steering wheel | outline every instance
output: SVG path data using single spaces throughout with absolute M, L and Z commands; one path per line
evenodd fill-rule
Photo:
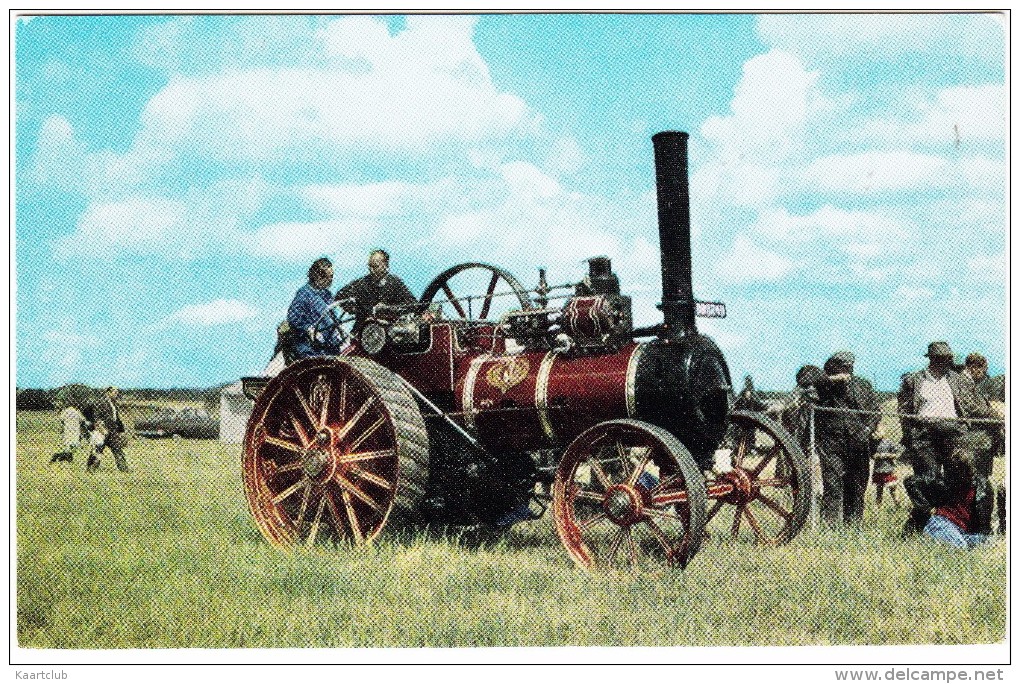
M 505 270 L 489 264 L 477 262 L 467 262 L 452 267 L 441 273 L 427 286 L 419 300 L 421 304 L 420 310 L 425 310 L 435 303 L 450 303 L 460 320 L 468 322 L 488 321 L 493 308 L 495 302 L 497 310 L 511 308 L 513 303 L 517 304 L 521 310 L 531 310 L 533 306 L 527 291 L 512 274 Z M 454 292 L 454 280 L 459 291 L 480 291 L 485 286 L 485 294 L 458 297 Z M 511 301 L 511 307 L 498 306 L 505 299 Z M 504 285 L 500 292 L 496 289 L 501 281 Z M 436 300 L 440 292 L 445 296 Z M 477 302 L 481 303 L 480 307 L 474 306 Z
M 320 335 L 327 341 L 333 332 L 337 333 L 341 346 L 350 336 L 350 325 L 355 321 L 355 316 L 342 309 L 340 301 L 333 301 L 311 327 L 313 339 L 317 340 Z M 337 314 L 337 309 L 341 310 Z

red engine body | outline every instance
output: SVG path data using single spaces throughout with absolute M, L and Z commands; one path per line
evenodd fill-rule
M 447 269 L 427 286 L 419 301 L 374 312 L 355 326 L 359 336 L 342 353 L 369 358 L 398 376 L 418 404 L 428 440 L 417 437 L 415 443 L 428 449 L 428 475 L 417 493 L 419 518 L 442 524 L 481 521 L 503 526 L 531 495 L 537 480 L 549 483 L 563 450 L 589 428 L 614 419 L 633 419 L 661 429 L 680 440 L 703 470 L 711 466 L 714 452 L 726 434 L 732 382 L 722 353 L 711 339 L 698 333 L 695 323 L 696 302 L 691 285 L 689 215 L 686 182 L 686 133 L 656 135 L 656 172 L 663 287 L 661 324 L 634 329 L 629 296 L 623 295 L 608 256 L 589 258 L 589 272 L 581 282 L 549 287 L 541 268 L 538 287 L 526 291 L 511 274 L 488 264 L 469 262 Z M 457 299 L 451 279 L 478 270 L 484 275 L 481 291 Z M 492 300 L 505 295 L 516 297 L 518 306 L 495 315 Z M 444 319 L 443 307 L 447 303 L 460 318 Z M 250 383 L 253 395 L 269 380 Z M 319 468 L 311 455 L 304 457 L 309 469 Z M 570 290 L 570 294 L 548 296 L 558 289 Z M 549 306 L 552 299 L 563 300 L 562 306 Z M 497 291 L 499 281 L 510 290 Z
M 467 365 L 466 373 L 458 374 L 455 396 L 467 427 L 475 431 L 483 444 L 492 449 L 532 450 L 565 444 L 585 429 L 605 420 L 622 417 L 631 417 L 635 415 L 633 381 L 640 345 L 632 343 L 613 353 L 575 357 L 555 351 L 474 356 Z
M 554 350 L 507 350 L 507 339 L 490 324 L 466 329 L 454 322 L 432 323 L 422 330 L 427 339 L 419 345 L 419 349 L 403 353 L 389 348 L 373 356 L 354 344 L 349 353 L 372 358 L 402 376 L 492 451 L 528 451 L 563 446 L 585 429 L 605 420 L 636 416 L 635 384 L 638 360 L 645 345 L 631 341 L 609 352 L 576 354 Z M 585 305 L 598 298 L 580 298 Z
M 679 344 L 654 340 L 643 342 L 628 338 L 598 348 L 574 345 L 561 349 L 522 347 L 494 324 L 472 325 L 452 321 L 421 324 L 420 341 L 407 350 L 391 343 L 372 356 L 355 343 L 347 353 L 369 357 L 398 374 L 487 449 L 494 452 L 520 452 L 563 447 L 583 431 L 602 421 L 620 418 L 635 418 L 661 425 L 678 435 L 695 454 L 712 452 L 721 437 L 728 409 L 729 374 L 721 353 L 707 337 L 689 334 Z M 593 297 L 579 297 L 581 307 L 572 298 L 563 308 L 564 313 L 592 310 Z

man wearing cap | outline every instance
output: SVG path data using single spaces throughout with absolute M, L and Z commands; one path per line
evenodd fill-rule
M 765 409 L 767 414 L 778 417 L 781 423 L 797 440 L 803 451 L 808 454 L 810 444 L 810 432 L 809 427 L 811 407 L 818 402 L 818 392 L 815 384 L 825 377 L 823 370 L 815 365 L 806 365 L 799 368 L 795 376 L 796 386 L 784 400 L 771 404 Z
M 967 355 L 963 369 L 969 374 L 981 396 L 990 401 L 995 400 L 1001 401 L 1005 400 L 1001 393 L 1003 383 L 997 382 L 995 378 L 988 377 L 988 362 L 984 355 L 978 352 L 973 352 Z
M 1000 423 L 982 423 L 976 425 L 973 431 L 975 440 L 974 466 L 978 473 L 991 479 L 994 457 L 1004 453 L 1004 425 Z M 985 405 L 995 418 L 1002 418 L 1001 412 L 989 402 L 994 399 L 998 399 L 995 380 L 987 375 L 988 364 L 986 358 L 977 351 L 966 356 L 964 370 L 974 382 L 978 401 Z
M 903 433 L 902 442 L 913 465 L 914 473 L 920 476 L 935 476 L 954 450 L 967 429 L 961 419 L 994 417 L 992 407 L 979 396 L 970 374 L 955 371 L 953 366 L 954 358 L 951 347 L 944 341 L 936 341 L 929 344 L 926 356 L 929 360 L 928 368 L 904 375 L 898 395 L 898 405 Z
M 853 374 L 854 356 L 850 351 L 839 351 L 832 355 L 823 366 L 824 374 L 816 383 L 819 410 L 816 416 L 816 438 L 822 473 L 823 489 L 821 505 L 821 518 L 828 523 L 858 523 L 863 519 L 864 498 L 870 473 L 871 440 L 879 421 L 878 398 L 870 382 Z

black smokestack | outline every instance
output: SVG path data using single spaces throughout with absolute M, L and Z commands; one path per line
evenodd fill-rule
M 679 131 L 664 131 L 651 137 L 654 148 L 662 278 L 662 309 L 666 328 L 665 337 L 669 339 L 696 332 L 695 309 L 692 285 L 691 238 L 687 159 L 688 133 Z

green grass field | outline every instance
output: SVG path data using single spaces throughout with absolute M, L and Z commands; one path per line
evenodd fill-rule
M 1004 639 L 1006 620 L 1006 544 L 1002 538 L 972 552 L 959 552 L 917 540 L 899 541 L 904 509 L 876 508 L 869 488 L 865 529 L 858 531 L 805 530 L 789 546 L 761 549 L 714 533 L 686 571 L 655 575 L 589 575 L 575 569 L 556 538 L 550 517 L 518 526 L 494 543 L 472 545 L 456 532 L 385 535 L 370 549 L 340 547 L 281 553 L 262 540 L 247 510 L 240 479 L 240 448 L 211 442 L 135 440 L 126 450 L 132 474 L 117 473 L 108 455 L 102 471 L 86 476 L 82 462 L 48 464 L 58 439 L 54 412 L 17 415 L 17 629 L 19 646 L 30 648 L 177 648 L 575 646 L 922 644 L 993 643 Z

